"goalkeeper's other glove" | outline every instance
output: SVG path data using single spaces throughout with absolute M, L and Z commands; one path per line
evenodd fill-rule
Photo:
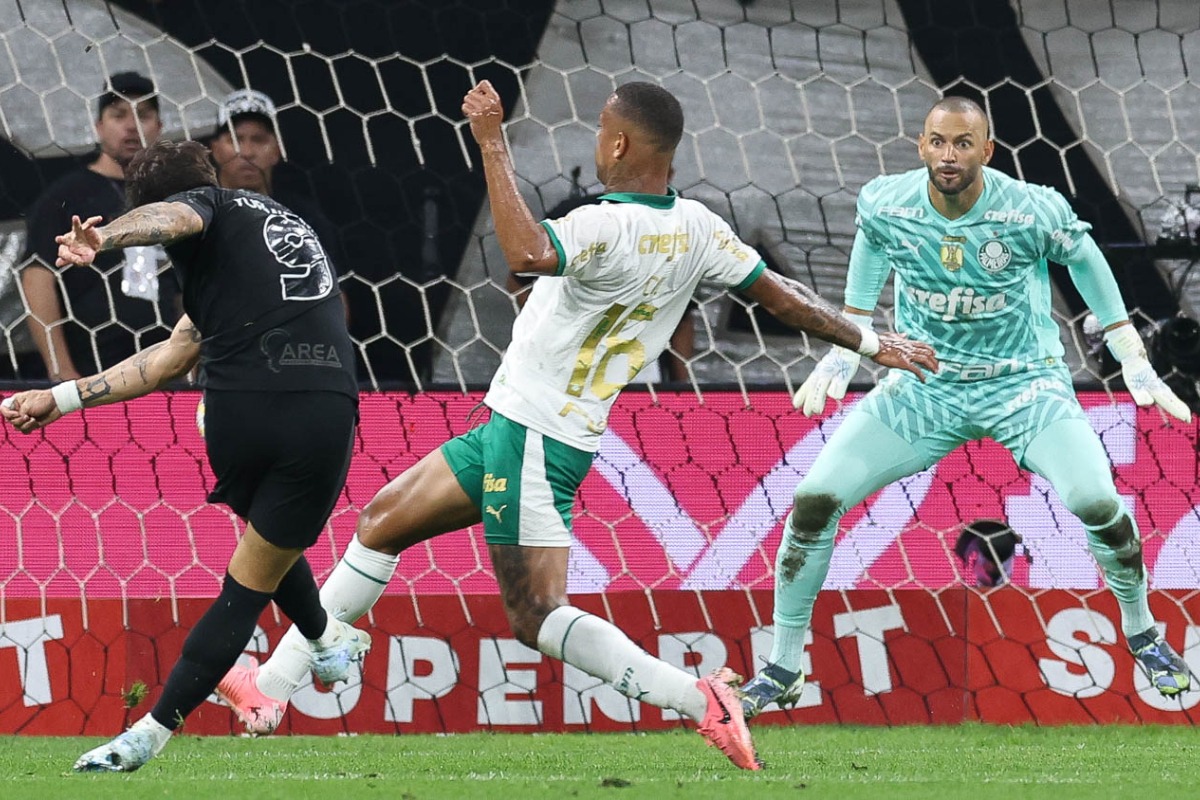
M 859 368 L 861 357 L 860 353 L 834 345 L 818 363 L 810 375 L 793 396 L 793 406 L 809 416 L 823 412 L 827 398 L 843 400 L 851 380 Z M 872 316 L 845 312 L 846 317 L 864 329 L 864 340 L 861 348 L 862 354 L 872 355 L 879 350 L 878 339 L 871 328 Z
M 1104 336 L 1110 352 L 1121 365 L 1122 373 L 1127 388 L 1138 406 L 1158 405 L 1169 414 L 1185 422 L 1191 421 L 1191 412 L 1187 405 L 1174 393 L 1156 373 L 1148 359 L 1146 350 L 1139 334 L 1132 324 L 1125 324 L 1107 331 Z

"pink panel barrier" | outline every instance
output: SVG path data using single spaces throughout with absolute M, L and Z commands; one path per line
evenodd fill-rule
M 1169 703 L 1150 690 L 1123 647 L 1114 603 L 1100 585 L 1079 526 L 1041 480 L 1021 473 L 994 442 L 961 448 L 932 470 L 885 489 L 845 516 L 829 578 L 814 615 L 809 684 L 796 711 L 765 714 L 765 722 L 941 723 L 975 719 L 991 722 L 1158 721 L 1194 723 L 1199 692 Z M 139 681 L 154 700 L 193 623 L 214 594 L 240 527 L 227 511 L 203 502 L 212 481 L 194 422 L 196 393 L 175 393 L 75 415 L 34 436 L 5 435 L 0 451 L 0 733 L 111 734 L 148 706 L 126 710 L 123 693 Z M 701 405 L 693 395 L 623 395 L 578 502 L 570 587 L 579 606 L 612 618 L 653 654 L 700 673 L 722 663 L 749 672 L 770 649 L 771 563 L 793 487 L 844 414 L 815 423 L 793 412 L 784 393 L 742 395 L 709 393 Z M 662 710 L 634 707 L 611 690 L 525 649 L 510 639 L 478 527 L 406 552 L 398 577 L 372 616 L 375 645 L 360 682 L 334 693 L 306 687 L 294 700 L 284 731 L 648 730 L 681 724 Z M 1167 426 L 1157 415 L 1097 394 L 1082 399 L 1113 460 L 1118 487 L 1136 512 L 1154 587 L 1152 604 L 1172 643 L 1191 661 L 1200 659 L 1200 525 L 1196 426 Z M 478 396 L 364 394 L 357 458 L 326 538 L 308 552 L 317 573 L 329 570 L 352 533 L 357 512 L 386 481 L 465 427 Z M 964 521 L 1005 517 L 1025 539 L 1011 586 L 984 593 L 966 587 L 951 547 Z M 230 732 L 230 712 L 207 703 L 187 724 L 192 733 Z M 250 651 L 279 640 L 282 621 L 268 612 Z
M 784 393 L 754 393 L 747 408 L 740 394 L 666 395 L 625 394 L 619 399 L 594 469 L 579 493 L 571 590 L 577 592 L 653 589 L 770 589 L 773 556 L 794 487 L 842 416 L 839 412 L 819 424 L 793 412 Z M 194 422 L 197 393 L 151 395 L 131 404 L 88 410 L 29 437 L 7 433 L 0 445 L 0 584 L 6 597 L 200 597 L 213 595 L 237 536 L 238 524 L 225 509 L 204 504 L 212 479 Z M 1058 502 L 1045 482 L 1017 470 L 1006 450 L 989 441 L 961 448 L 931 470 L 880 492 L 845 517 L 828 585 L 835 588 L 945 588 L 960 583 L 960 568 L 951 551 L 961 523 L 979 518 L 1005 518 L 1024 536 L 1029 558 L 1017 557 L 1013 581 L 1025 587 L 1091 589 L 1100 585 L 1079 524 Z M 1145 539 L 1145 559 L 1157 588 L 1200 587 L 1200 527 L 1196 424 L 1168 426 L 1155 413 L 1090 393 L 1082 399 L 1113 460 L 1119 489 L 1133 506 Z M 343 498 L 330 521 L 329 536 L 308 553 L 319 576 L 329 569 L 352 532 L 357 512 L 384 483 L 449 437 L 464 431 L 479 396 L 364 394 L 358 451 Z M 491 593 L 494 586 L 478 526 L 406 554 L 392 593 Z

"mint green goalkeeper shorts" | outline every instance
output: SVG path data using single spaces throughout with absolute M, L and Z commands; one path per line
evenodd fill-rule
M 972 381 L 950 380 L 929 376 L 924 384 L 908 371 L 891 370 L 854 410 L 875 417 L 913 446 L 928 467 L 967 441 L 992 438 L 1008 449 L 1023 468 L 1026 449 L 1039 434 L 1055 423 L 1069 419 L 1088 420 L 1074 392 L 1069 371 L 1057 358 L 1053 363 L 1038 365 L 1020 372 Z
M 569 547 L 572 543 L 572 516 L 576 492 L 590 468 L 594 455 L 543 435 L 492 411 L 488 422 L 446 442 L 441 450 L 456 478 L 473 503 L 481 509 L 486 543 L 542 547 Z

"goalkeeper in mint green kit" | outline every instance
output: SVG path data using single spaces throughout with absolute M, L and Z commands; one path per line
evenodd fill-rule
M 991 437 L 1009 449 L 1020 466 L 1045 478 L 1086 528 L 1089 546 L 1120 606 L 1123 632 L 1135 657 L 1160 693 L 1169 697 L 1190 689 L 1191 676 L 1184 662 L 1159 635 L 1147 602 L 1147 585 L 1137 524 L 1115 489 L 1107 456 L 1075 396 L 1052 311 L 1047 260 L 1066 265 L 1075 286 L 1106 330 L 1105 337 L 1137 405 L 1156 404 L 1174 417 L 1190 422 L 1190 411 L 1153 371 L 1137 331 L 1131 325 L 1112 272 L 1089 232 L 1057 190 L 1018 181 L 985 166 L 994 152 L 985 113 L 970 99 L 949 96 L 933 106 L 918 145 L 925 168 L 872 180 L 859 193 L 856 237 L 851 252 L 844 313 L 866 328 L 889 272 L 895 270 L 896 329 L 935 346 L 942 364 L 939 373 L 924 383 L 894 369 L 848 414 L 797 488 L 776 561 L 774 644 L 767 666 L 743 688 L 743 711 L 749 719 L 773 703 L 794 704 L 804 680 L 800 664 L 814 602 L 828 572 L 838 522 L 845 511 L 884 486 L 929 467 L 965 442 Z M 823 412 L 827 396 L 841 399 L 860 362 L 856 353 L 834 346 L 797 392 L 793 403 L 807 415 Z

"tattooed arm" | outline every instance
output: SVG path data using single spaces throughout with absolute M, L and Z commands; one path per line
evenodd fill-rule
M 853 352 L 864 352 L 881 365 L 908 370 L 924 381 L 923 371 L 937 372 L 938 364 L 934 350 L 928 344 L 910 340 L 902 334 L 886 333 L 878 335 L 878 340 L 871 349 L 862 350 L 868 336 L 876 336 L 851 321 L 807 286 L 769 271 L 765 272 L 743 292 L 748 298 L 761 304 L 768 312 L 793 329 L 833 343 Z
M 98 375 L 82 378 L 77 381 L 83 406 L 88 407 L 120 402 L 142 396 L 187 373 L 199 360 L 202 334 L 185 314 L 177 324 L 168 340 L 151 346 L 137 353 Z
M 53 389 L 26 391 L 6 399 L 0 409 L 0 415 L 22 433 L 29 433 L 58 419 L 64 412 L 59 394 L 65 388 L 78 395 L 78 407 L 91 407 L 125 401 L 148 394 L 188 372 L 199 360 L 202 335 L 185 314 L 179 321 L 168 340 L 149 347 L 101 373 L 61 384 Z
M 793 329 L 839 345 L 853 351 L 858 349 L 862 336 L 861 329 L 847 319 L 833 306 L 802 283 L 770 271 L 764 271 L 761 276 L 742 293 L 748 298 L 762 305 L 768 312 Z
M 204 224 L 202 217 L 187 204 L 176 202 L 157 202 L 138 207 L 101 227 L 96 227 L 101 217 L 92 217 L 82 221 L 76 216 L 72 218 L 72 231 L 55 238 L 59 246 L 56 266 L 91 264 L 99 252 L 133 246 L 170 244 L 203 232 Z

